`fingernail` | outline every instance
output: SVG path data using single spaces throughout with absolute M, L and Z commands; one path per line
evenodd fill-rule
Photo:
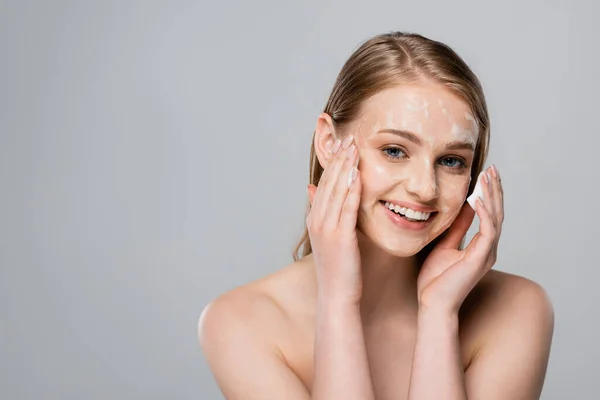
M 495 165 L 494 164 L 490 167 L 492 168 L 492 173 L 495 179 L 496 177 L 497 179 L 498 173 Z
M 332 152 L 335 154 L 337 154 L 341 146 L 341 141 L 338 139 L 337 139 L 334 144 L 332 148 Z
M 483 179 L 486 184 L 489 184 L 489 179 L 487 174 L 488 173 L 484 171 L 482 174 Z
M 354 144 L 352 144 L 348 149 L 347 147 L 346 154 L 347 158 L 351 158 L 353 155 L 355 148 L 356 148 Z
M 350 187 L 356 178 L 358 173 L 358 171 L 356 167 L 353 167 L 351 171 L 350 172 L 348 179 L 348 187 Z
M 353 140 L 353 136 L 354 135 L 350 134 L 344 139 L 343 146 L 341 147 L 346 148 L 348 148 L 352 142 Z

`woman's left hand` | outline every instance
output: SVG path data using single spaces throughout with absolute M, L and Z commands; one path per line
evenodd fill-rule
M 419 307 L 427 309 L 434 309 L 452 313 L 457 313 L 464 300 L 480 279 L 492 268 L 496 261 L 498 245 L 504 218 L 503 193 L 499 174 L 493 165 L 479 176 L 484 195 L 484 202 L 477 198 L 476 212 L 480 219 L 479 230 L 465 249 L 459 250 L 460 243 L 467 232 L 473 220 L 475 213 L 466 201 L 461 211 L 444 238 L 436 245 L 423 264 L 417 282 Z M 488 181 L 486 174 L 490 177 Z

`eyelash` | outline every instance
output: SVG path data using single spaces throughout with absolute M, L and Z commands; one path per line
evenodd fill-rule
M 406 151 L 399 147 L 395 146 L 389 146 L 382 149 L 385 156 L 389 159 L 393 161 L 398 161 L 406 158 Z M 443 160 L 451 159 L 459 162 L 459 166 L 449 166 L 443 165 L 446 167 L 457 171 L 461 171 L 467 167 L 466 162 L 462 158 L 451 156 L 447 156 L 440 159 Z M 392 156 L 386 151 L 391 149 L 397 150 L 405 155 L 405 157 Z

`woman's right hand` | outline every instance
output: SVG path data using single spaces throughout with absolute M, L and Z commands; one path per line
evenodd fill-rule
M 306 220 L 316 269 L 320 300 L 349 302 L 358 304 L 362 294 L 362 282 L 361 263 L 356 228 L 358 210 L 360 202 L 361 182 L 357 167 L 358 161 L 358 153 L 351 134 L 342 141 L 337 140 L 331 149 L 331 155 L 325 168 L 318 186 L 310 184 L 308 190 L 311 208 Z

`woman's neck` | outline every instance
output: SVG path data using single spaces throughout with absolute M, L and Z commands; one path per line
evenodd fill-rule
M 361 300 L 361 312 L 364 325 L 375 325 L 382 321 L 387 320 L 390 316 L 401 314 L 408 316 L 415 316 L 418 310 L 417 291 L 418 261 L 416 257 L 401 258 L 390 255 L 377 246 L 361 232 L 357 230 L 360 251 L 363 281 L 363 290 Z

